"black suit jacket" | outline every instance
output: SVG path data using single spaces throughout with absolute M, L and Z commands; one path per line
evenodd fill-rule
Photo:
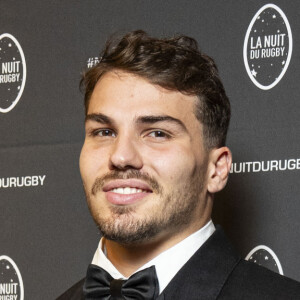
M 157 300 L 216 300 L 214 299 L 253 300 L 277 299 L 280 300 L 293 300 L 300 299 L 300 283 L 280 275 L 250 262 L 243 260 L 235 251 L 225 236 L 221 228 L 217 226 L 217 230 L 214 233 L 190 259 L 175 276 L 162 293 Z M 84 282 L 84 278 L 56 300 L 84 300 L 82 289 Z

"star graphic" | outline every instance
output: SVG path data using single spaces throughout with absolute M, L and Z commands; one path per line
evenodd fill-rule
M 251 71 L 251 73 L 255 78 L 257 74 L 257 73 L 254 69 Z
M 268 260 L 270 258 L 267 256 L 265 256 L 265 260 Z
M 273 17 L 274 20 L 276 17 L 275 13 L 272 17 Z

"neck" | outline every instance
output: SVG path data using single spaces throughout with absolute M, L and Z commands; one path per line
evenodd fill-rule
M 131 245 L 126 245 L 120 244 L 114 241 L 104 239 L 104 245 L 106 248 L 107 253 L 107 257 L 123 276 L 128 277 L 136 271 L 145 264 L 163 252 L 182 241 L 187 237 L 201 228 L 210 220 L 204 220 L 196 226 L 187 228 L 186 230 L 178 230 L 176 234 L 172 233 L 172 237 L 170 240 L 170 234 L 154 238 L 156 240 L 148 241 L 143 243 Z

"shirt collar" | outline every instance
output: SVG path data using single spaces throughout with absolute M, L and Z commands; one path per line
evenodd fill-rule
M 160 294 L 176 274 L 183 266 L 192 256 L 204 243 L 212 234 L 215 230 L 215 227 L 211 220 L 206 225 L 196 232 L 192 234 L 177 244 L 163 252 L 137 270 L 136 272 L 149 267 L 153 265 L 155 266 L 159 284 Z M 103 240 L 101 239 L 93 259 L 92 264 L 98 265 L 109 273 L 113 278 L 118 279 L 126 279 L 114 266 L 107 258 L 102 249 L 102 244 Z

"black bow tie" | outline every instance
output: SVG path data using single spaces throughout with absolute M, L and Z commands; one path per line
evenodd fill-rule
M 153 300 L 157 298 L 159 293 L 159 286 L 154 265 L 151 267 L 138 272 L 130 276 L 128 280 L 115 279 L 101 267 L 91 264 L 90 264 L 87 271 L 87 274 L 83 290 L 86 300 L 124 300 Z

